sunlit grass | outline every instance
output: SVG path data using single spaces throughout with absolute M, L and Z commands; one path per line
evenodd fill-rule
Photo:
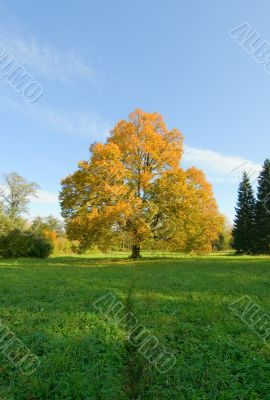
M 0 358 L 1 364 L 0 387 L 7 399 L 40 399 L 57 400 L 61 399 L 126 400 L 133 398 L 138 400 L 205 399 L 268 399 L 270 390 L 270 350 L 261 339 L 229 310 L 230 303 L 243 295 L 248 295 L 270 316 L 270 257 L 237 257 L 232 254 L 188 257 L 177 254 L 166 254 L 167 259 L 159 259 L 160 255 L 145 252 L 143 260 L 135 262 L 128 259 L 128 253 L 108 253 L 106 257 L 99 254 L 69 257 L 55 257 L 45 260 L 26 259 L 16 260 L 0 260 L 0 319 L 41 359 L 41 367 L 30 377 L 22 376 L 2 354 Z M 130 291 L 132 300 L 132 310 L 140 322 L 156 336 L 178 358 L 175 367 L 165 375 L 158 373 L 139 353 L 132 357 L 136 375 L 131 377 L 126 367 L 129 357 L 127 353 L 125 329 L 112 321 L 108 321 L 93 308 L 93 301 L 103 294 L 112 293 L 124 303 Z

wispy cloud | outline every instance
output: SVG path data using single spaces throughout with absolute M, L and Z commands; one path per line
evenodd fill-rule
M 18 99 L 9 97 L 2 97 L 1 106 L 19 113 L 23 115 L 43 127 L 48 127 L 55 132 L 65 134 L 85 137 L 93 141 L 104 141 L 110 130 L 110 125 L 101 117 L 95 113 L 69 111 L 50 107 L 42 103 L 37 103 L 29 105 L 18 101 Z
M 42 107 L 38 106 L 35 110 L 35 117 L 40 119 L 52 127 L 53 129 L 67 134 L 84 136 L 85 137 L 94 140 L 103 140 L 107 136 L 109 128 L 108 124 L 99 117 L 90 113 L 79 113 L 73 112 L 69 113 L 60 111 L 58 112 L 46 107 Z
M 73 135 L 82 136 L 92 140 L 104 140 L 108 133 L 109 129 L 109 125 L 98 116 L 94 114 L 89 113 L 77 112 L 70 112 L 59 110 L 53 110 L 52 108 L 45 106 L 36 104 L 30 109 L 29 107 L 26 112 L 30 112 L 31 116 L 43 124 L 49 126 L 55 131 L 66 134 Z
M 37 192 L 37 197 L 30 198 L 32 202 L 50 204 L 59 204 L 58 195 L 54 193 L 49 193 L 41 190 Z
M 0 41 L 7 51 L 11 53 L 14 58 L 26 68 L 27 68 L 38 77 L 42 77 L 47 79 L 56 80 L 66 83 L 72 82 L 78 78 L 90 79 L 93 80 L 95 76 L 95 70 L 83 58 L 78 52 L 73 49 L 63 52 L 47 44 L 40 44 L 33 38 L 27 39 L 21 35 L 17 35 L 1 32 L 0 33 Z
M 246 171 L 252 179 L 256 179 L 261 169 L 260 165 L 244 158 L 235 156 L 228 156 L 206 149 L 201 149 L 192 147 L 185 145 L 183 160 L 188 166 L 194 165 L 204 170 L 211 179 L 212 182 L 219 183 L 233 183 L 238 182 L 243 172 Z
M 4 49 L 5 53 L 8 52 L 36 78 L 41 78 L 55 80 L 64 83 L 73 83 L 77 79 L 89 79 L 93 81 L 95 76 L 95 72 L 91 66 L 75 50 L 61 51 L 51 46 L 38 43 L 36 39 L 32 38 L 29 39 L 21 34 L 8 31 L 4 32 L 0 28 L 0 45 Z M 5 108 L 23 114 L 27 118 L 42 127 L 46 127 L 55 132 L 60 133 L 79 136 L 83 136 L 91 140 L 98 140 L 103 141 L 109 130 L 109 125 L 100 116 L 95 113 L 82 110 L 64 109 L 48 103 L 49 97 L 47 96 L 45 105 L 44 101 L 29 105 L 22 102 L 18 97 L 16 93 L 6 86 L 4 81 L 0 81 L 1 89 L 1 108 Z M 44 82 L 41 81 L 44 87 Z

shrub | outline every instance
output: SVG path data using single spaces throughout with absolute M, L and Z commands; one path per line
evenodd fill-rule
M 73 248 L 74 248 L 74 244 L 71 241 L 64 237 L 58 237 L 54 243 L 54 248 L 53 255 L 57 256 L 60 255 L 70 255 L 74 253 Z
M 23 232 L 18 230 L 14 230 L 7 235 L 0 237 L 0 255 L 6 258 L 30 257 L 45 258 L 51 254 L 53 250 L 53 245 L 51 241 L 40 233 Z
M 42 236 L 32 236 L 31 239 L 30 247 L 28 256 L 30 257 L 43 258 L 47 258 L 53 251 L 53 245 L 51 241 L 49 239 Z

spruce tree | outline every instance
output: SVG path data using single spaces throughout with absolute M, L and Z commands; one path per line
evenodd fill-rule
M 270 254 L 270 161 L 268 158 L 264 163 L 263 168 L 259 176 L 258 181 L 258 190 L 256 206 L 255 222 L 256 224 L 256 253 L 261 254 Z
M 255 198 L 253 192 L 252 186 L 249 178 L 246 172 L 244 172 L 242 180 L 239 187 L 238 194 L 238 200 L 236 210 L 236 215 L 234 223 L 233 236 L 233 248 L 239 253 L 253 253 L 254 249 L 255 223 Z

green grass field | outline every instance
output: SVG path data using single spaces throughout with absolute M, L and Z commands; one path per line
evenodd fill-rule
M 0 352 L 0 398 L 7 399 L 90 400 L 245 399 L 270 399 L 270 349 L 261 338 L 230 310 L 229 305 L 243 295 L 248 295 L 270 316 L 270 258 L 256 258 L 213 255 L 209 257 L 187 257 L 167 259 L 147 259 L 136 262 L 122 259 L 75 257 L 58 257 L 45 260 L 0 260 L 0 316 L 2 323 L 10 329 L 40 358 L 41 366 L 30 376 L 22 375 L 5 356 Z M 94 308 L 93 302 L 106 293 L 112 293 L 131 309 L 138 320 L 148 329 L 176 356 L 177 362 L 169 372 L 164 374 L 157 371 L 138 351 L 127 344 L 127 331 L 114 320 L 108 320 Z

